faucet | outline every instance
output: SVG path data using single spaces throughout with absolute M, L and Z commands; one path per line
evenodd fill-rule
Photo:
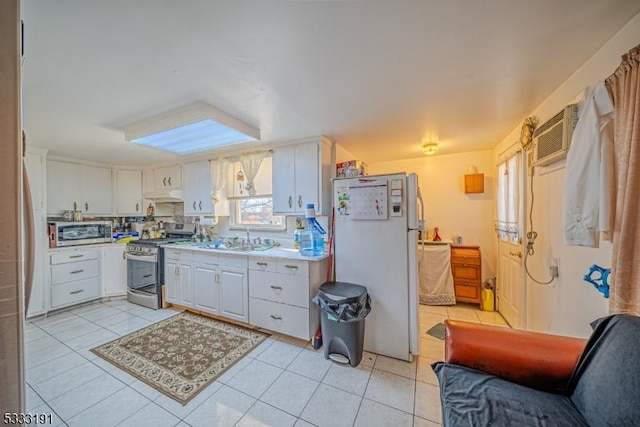
M 250 230 L 248 226 L 246 228 L 246 243 L 247 247 L 250 247 L 251 245 L 250 234 Z

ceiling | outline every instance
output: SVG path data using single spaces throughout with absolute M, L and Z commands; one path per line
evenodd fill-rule
M 142 165 L 180 161 L 178 156 L 125 142 L 123 127 L 146 117 L 200 100 L 209 103 L 261 130 L 262 140 L 268 143 L 325 134 L 367 163 L 420 157 L 422 140 L 438 140 L 441 155 L 492 148 L 634 16 L 640 12 L 639 0 L 354 0 L 350 1 L 220 0 L 111 0 L 107 1 L 65 0 L 22 0 L 22 13 L 25 26 L 25 57 L 23 65 L 23 123 L 30 145 L 51 150 L 49 154 L 121 165 Z

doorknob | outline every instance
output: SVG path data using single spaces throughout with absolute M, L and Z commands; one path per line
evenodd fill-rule
M 522 252 L 520 251 L 516 251 L 518 252 L 510 252 L 508 253 L 512 256 L 517 256 L 518 258 L 522 258 Z

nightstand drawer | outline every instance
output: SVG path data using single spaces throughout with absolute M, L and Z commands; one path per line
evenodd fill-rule
M 463 265 L 451 263 L 453 279 L 479 280 L 481 279 L 480 274 L 480 266 L 467 265 Z
M 480 283 L 473 281 L 463 281 L 455 280 L 454 284 L 456 299 L 461 301 L 472 302 L 477 301 L 480 297 Z

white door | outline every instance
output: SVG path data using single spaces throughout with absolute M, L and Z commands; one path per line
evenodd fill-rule
M 513 151 L 503 156 L 503 161 L 499 162 L 497 176 L 498 189 L 497 194 L 498 227 L 503 229 L 498 234 L 498 268 L 496 282 L 496 295 L 497 309 L 513 328 L 522 329 L 525 324 L 526 290 L 525 274 L 522 262 L 523 256 L 522 238 L 524 211 L 524 185 L 526 173 L 523 163 L 521 152 Z
M 248 322 L 248 296 L 247 269 L 223 266 L 218 269 L 220 288 L 220 314 L 226 317 L 243 322 Z
M 142 212 L 142 171 L 138 170 L 117 170 L 117 187 L 116 192 L 117 204 L 116 208 L 118 214 L 131 215 L 140 215 Z
M 63 210 L 75 209 L 80 209 L 80 166 L 76 164 L 48 160 L 47 165 L 47 213 L 55 215 L 60 215 Z
M 191 265 L 185 264 L 179 264 L 178 270 L 179 274 L 179 279 L 178 277 L 179 285 L 179 294 L 180 304 L 188 307 L 192 306 L 193 300 L 192 277 L 191 279 L 192 270 Z
M 507 242 L 501 240 L 498 245 L 499 249 L 498 273 L 496 282 L 497 292 L 497 303 L 499 311 L 505 319 L 513 328 L 520 329 L 524 326 L 525 286 L 525 280 L 523 276 L 522 255 L 522 249 L 520 245 Z
M 126 245 L 113 245 L 111 246 L 105 247 L 104 259 L 104 286 L 104 296 L 126 295 L 127 287 L 127 262 L 125 256 Z
M 317 143 L 307 143 L 296 146 L 295 153 L 295 200 L 294 211 L 302 213 L 306 212 L 306 204 L 313 203 L 317 212 L 320 212 L 318 181 L 319 174 L 318 167 L 319 167 L 318 154 L 319 147 Z
M 81 166 L 80 183 L 80 193 L 81 197 L 79 209 L 86 214 L 112 214 L 112 196 L 111 169 L 100 167 L 85 166 Z
M 273 186 L 272 190 L 273 194 L 273 209 L 277 214 L 284 213 L 290 213 L 295 212 L 294 206 L 295 200 L 295 174 L 294 169 L 295 147 L 289 146 L 275 149 L 273 155 L 273 171 L 272 182 Z
M 179 304 L 180 303 L 179 296 L 179 278 L 178 263 L 174 260 L 165 260 L 165 298 L 167 302 Z
M 198 205 L 199 197 L 199 185 L 198 166 L 200 162 L 184 163 L 184 180 L 185 186 L 183 191 L 184 203 L 184 215 L 198 215 L 199 213 Z
M 203 311 L 213 314 L 219 314 L 219 287 L 216 281 L 216 271 L 215 266 L 195 264 L 193 266 L 194 271 L 195 289 L 194 306 Z

